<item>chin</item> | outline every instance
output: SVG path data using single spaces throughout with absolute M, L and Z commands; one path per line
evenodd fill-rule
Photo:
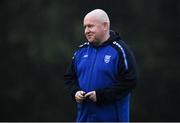
M 88 42 L 93 43 L 94 41 L 95 40 L 89 39 L 88 38 Z

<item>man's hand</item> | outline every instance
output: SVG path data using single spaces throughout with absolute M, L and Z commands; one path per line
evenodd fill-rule
M 96 92 L 95 91 L 91 91 L 91 92 L 86 93 L 84 97 L 87 98 L 88 98 L 94 102 L 98 101 L 97 100 L 96 96 Z
M 77 91 L 75 95 L 75 99 L 77 103 L 82 103 L 85 98 L 84 94 L 85 96 L 85 92 L 83 91 Z

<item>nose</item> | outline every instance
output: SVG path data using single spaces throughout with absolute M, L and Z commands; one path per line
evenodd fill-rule
M 85 29 L 85 34 L 89 33 L 89 30 L 87 26 Z

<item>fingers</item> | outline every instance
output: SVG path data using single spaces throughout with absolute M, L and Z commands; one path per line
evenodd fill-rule
M 84 94 L 86 93 L 83 91 L 77 91 L 75 95 L 75 98 L 76 102 L 81 103 L 85 98 Z
M 92 92 L 89 92 L 84 95 L 86 98 L 87 98 L 93 94 Z
M 97 92 L 93 91 L 86 93 L 83 91 L 77 91 L 75 95 L 75 98 L 76 102 L 81 103 L 86 99 L 89 99 L 93 101 L 94 102 L 98 101 L 97 100 L 96 97 L 96 93 Z
M 90 91 L 92 92 L 87 92 L 89 93 L 85 94 L 85 98 L 88 98 L 94 102 L 96 102 L 97 101 L 96 96 L 96 92 L 94 91 Z

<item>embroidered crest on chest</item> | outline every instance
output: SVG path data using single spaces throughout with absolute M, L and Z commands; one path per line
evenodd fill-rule
M 104 60 L 105 63 L 109 63 L 111 59 L 111 56 L 109 55 L 105 55 Z

